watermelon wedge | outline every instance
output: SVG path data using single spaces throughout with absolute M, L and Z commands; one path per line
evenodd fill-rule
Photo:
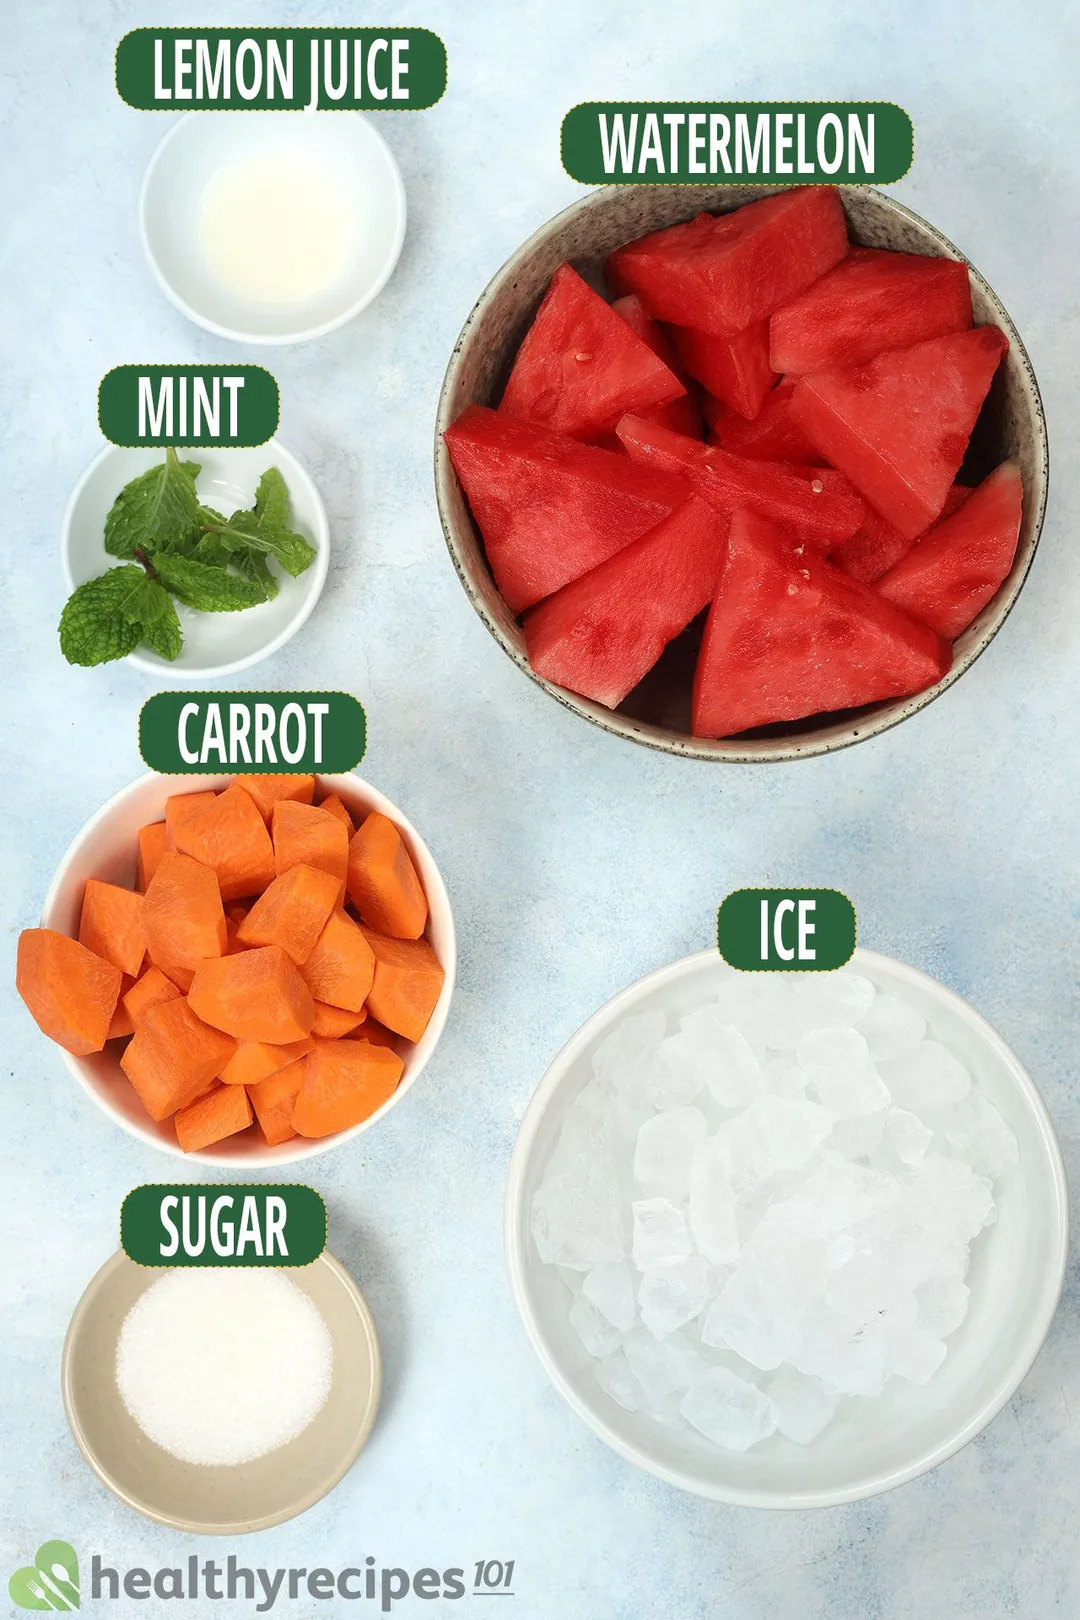
M 687 390 L 682 396 L 637 412 L 646 419 L 657 421 L 675 431 L 700 439 L 703 435 L 702 416 L 695 393 L 686 387 L 687 379 L 678 361 L 674 349 L 662 327 L 648 315 L 639 297 L 631 293 L 615 300 L 611 307 L 678 378 Z
M 949 259 L 854 247 L 847 258 L 790 303 L 772 313 L 769 326 L 771 366 L 777 372 L 797 374 L 864 364 L 882 351 L 909 347 L 938 336 L 970 329 L 973 321 L 967 266 Z
M 617 426 L 617 435 L 633 460 L 668 474 L 685 478 L 696 492 L 717 509 L 728 514 L 743 506 L 786 528 L 790 535 L 825 554 L 853 534 L 864 520 L 866 505 L 843 475 L 826 468 L 812 468 L 738 457 L 718 447 L 704 445 L 628 414 Z
M 965 454 L 969 437 L 1008 341 L 997 326 L 984 326 L 881 354 L 864 366 L 820 372 L 800 378 L 795 386 L 794 408 L 801 425 L 827 462 L 844 472 L 873 506 L 908 538 L 914 539 L 936 520 Z
M 820 460 L 820 455 L 797 421 L 793 408 L 794 380 L 782 379 L 767 397 L 758 415 L 751 422 L 731 411 L 718 414 L 712 424 L 717 442 L 731 453 L 750 458 L 812 465 Z
M 871 507 L 867 506 L 863 525 L 854 535 L 831 553 L 828 561 L 862 583 L 871 584 L 878 580 L 915 546 L 919 544 L 921 537 L 911 541 Z M 953 483 L 943 507 L 941 518 L 946 518 L 956 511 L 972 493 L 971 487 Z
M 870 590 L 807 551 L 801 556 L 769 522 L 742 510 L 733 519 L 725 558 L 707 622 L 695 676 L 692 705 L 692 729 L 695 736 L 719 738 L 762 726 L 908 695 L 932 686 L 950 668 L 951 648 L 932 629 L 911 619 Z
M 607 260 L 609 282 L 616 290 L 637 292 L 654 318 L 701 331 L 729 335 L 769 316 L 773 310 L 790 301 L 844 258 L 848 248 L 845 220 L 835 187 L 798 187 L 716 217 L 701 215 L 689 222 L 649 234 L 614 251 Z
M 776 379 L 769 362 L 769 324 L 761 320 L 729 338 L 681 327 L 673 327 L 672 333 L 679 359 L 686 372 L 701 383 L 710 395 L 723 401 L 742 417 L 751 420 L 757 417 Z
M 1023 487 L 1020 469 L 1014 461 L 1006 461 L 987 477 L 953 515 L 937 525 L 876 583 L 879 596 L 952 640 L 958 636 L 994 596 L 1013 564 L 1022 516 Z
M 517 614 L 600 563 L 680 506 L 690 492 L 685 480 L 659 469 L 637 465 L 621 454 L 593 446 L 481 406 L 469 406 L 444 434 L 450 457 L 484 539 L 488 560 L 500 592 L 512 611 Z
M 647 409 L 685 395 L 685 387 L 653 349 L 636 336 L 625 321 L 567 264 L 560 265 L 519 349 L 499 408 L 510 415 L 540 424 L 567 435 L 588 439 L 610 428 L 628 410 Z
M 567 585 L 525 615 L 524 634 L 531 666 L 544 678 L 614 709 L 652 668 L 667 645 L 708 604 L 714 589 L 725 548 L 728 523 L 706 504 L 692 495 L 681 508 L 590 572 Z

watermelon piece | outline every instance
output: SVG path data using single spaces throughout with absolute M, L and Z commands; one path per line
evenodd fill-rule
M 685 393 L 685 387 L 654 350 L 636 336 L 625 321 L 567 263 L 558 267 L 530 328 L 520 346 L 500 404 L 503 412 L 585 440 L 610 429 L 624 412 L 666 403 Z
M 910 540 L 915 538 L 937 519 L 966 451 L 969 438 L 1008 340 L 997 326 L 984 326 L 881 354 L 864 366 L 819 372 L 796 381 L 793 407 L 804 430 L 829 464 L 844 472 L 872 505 Z
M 982 482 L 954 514 L 938 524 L 878 581 L 876 589 L 881 597 L 951 640 L 957 638 L 996 593 L 1011 568 L 1019 536 L 1023 496 L 1022 476 L 1017 463 L 1006 460 Z
M 690 493 L 685 480 L 659 469 L 636 465 L 621 454 L 593 446 L 481 406 L 471 405 L 447 429 L 443 438 L 482 535 L 495 582 L 511 610 L 517 614 L 602 562 L 681 505 Z
M 611 307 L 652 350 L 677 377 L 687 391 L 683 395 L 668 402 L 637 412 L 646 419 L 657 421 L 675 431 L 700 439 L 703 435 L 702 416 L 695 393 L 680 365 L 672 345 L 660 324 L 650 317 L 637 295 L 631 293 L 615 300 Z
M 742 510 L 733 518 L 725 559 L 707 621 L 695 675 L 692 704 L 692 729 L 695 736 L 719 738 L 752 728 L 914 694 L 936 683 L 951 666 L 951 648 L 934 631 L 906 616 L 875 593 L 807 551 L 800 555 L 769 522 Z
M 617 425 L 617 434 L 632 459 L 673 476 L 683 476 L 695 491 L 717 509 L 728 514 L 743 506 L 785 527 L 791 536 L 825 553 L 855 533 L 865 519 L 865 504 L 843 475 L 827 468 L 812 468 L 738 457 L 720 448 L 699 443 L 629 415 Z
M 653 317 L 699 331 L 729 335 L 768 317 L 775 309 L 787 303 L 843 259 L 848 249 L 845 220 L 836 188 L 806 186 L 753 202 L 721 216 L 698 215 L 694 220 L 651 233 L 614 251 L 607 260 L 608 281 L 618 290 L 638 292 Z
M 915 546 L 921 538 L 911 541 L 869 505 L 862 527 L 848 540 L 830 554 L 828 561 L 862 583 L 871 584 L 878 580 Z M 952 484 L 940 517 L 947 517 L 957 510 L 972 493 L 970 486 Z
M 674 327 L 672 333 L 680 361 L 686 372 L 703 384 L 709 394 L 723 401 L 742 417 L 751 420 L 757 417 L 776 380 L 769 362 L 769 326 L 767 321 L 760 321 L 727 338 L 686 328 Z
M 797 421 L 793 408 L 794 380 L 782 379 L 767 397 L 758 415 L 751 421 L 729 411 L 718 415 L 712 425 L 718 442 L 723 448 L 735 454 L 753 459 L 794 462 L 798 464 L 813 465 L 820 461 L 820 455 Z
M 524 616 L 524 634 L 531 666 L 542 677 L 614 709 L 656 663 L 668 642 L 678 635 L 711 600 L 725 549 L 728 523 L 706 503 L 692 495 L 681 508 L 590 572 L 566 586 Z
M 846 259 L 790 303 L 773 312 L 769 322 L 771 366 L 777 372 L 796 374 L 861 365 L 887 350 L 906 348 L 936 337 L 972 328 L 972 307 L 967 266 L 949 259 L 855 247 Z

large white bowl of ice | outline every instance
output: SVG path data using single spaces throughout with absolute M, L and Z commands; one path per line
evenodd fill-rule
M 512 1157 L 506 1201 L 506 1238 L 513 1293 L 533 1347 L 556 1388 L 600 1438 L 623 1457 L 680 1488 L 735 1505 L 814 1508 L 865 1498 L 908 1481 L 945 1460 L 982 1430 L 1008 1402 L 1036 1358 L 1059 1301 L 1067 1250 L 1067 1190 L 1059 1146 L 1041 1097 L 1015 1054 L 969 1004 L 921 971 L 861 949 L 839 973 L 738 974 L 707 950 L 645 977 L 594 1014 L 554 1060 L 528 1107 Z

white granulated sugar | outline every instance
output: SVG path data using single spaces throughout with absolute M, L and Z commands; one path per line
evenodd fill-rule
M 333 1355 L 330 1333 L 314 1302 L 281 1271 L 257 1268 L 190 1269 L 167 1272 L 140 1297 L 123 1322 L 116 1349 L 116 1383 L 126 1408 L 147 1437 L 179 1460 L 198 1465 L 238 1465 L 276 1450 L 305 1430 L 326 1402 L 331 1386 Z
M 532 1231 L 540 1259 L 560 1268 L 567 1316 L 605 1394 L 623 1408 L 736 1452 L 761 1444 L 812 1444 L 848 1398 L 874 1399 L 895 1379 L 920 1387 L 934 1378 L 969 1310 L 968 1267 L 997 1217 L 994 1184 L 1020 1162 L 1016 1137 L 960 1057 L 899 990 L 879 993 L 870 978 L 843 970 L 833 974 L 730 975 L 711 999 L 669 1021 L 656 1010 L 630 1015 L 608 1034 L 592 1056 L 593 1077 L 570 1107 L 532 1203 Z

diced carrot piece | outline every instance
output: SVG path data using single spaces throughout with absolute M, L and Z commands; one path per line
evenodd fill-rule
M 120 969 L 69 937 L 51 929 L 38 928 L 22 930 L 18 940 L 16 984 L 19 993 L 41 1031 L 74 1055 L 83 1056 L 102 1050 L 106 1042 L 120 992 L 123 976 Z
M 235 1050 L 234 1038 L 202 1022 L 183 996 L 157 1003 L 145 1012 L 119 1061 L 152 1119 L 160 1121 L 197 1099 L 218 1076 Z
M 134 1031 L 134 1022 L 126 1005 L 126 995 L 134 987 L 135 981 L 130 975 L 123 974 L 120 992 L 109 1027 L 107 1039 L 111 1040 L 129 1037 Z
M 178 829 L 187 818 L 217 796 L 213 790 L 201 790 L 196 792 L 171 796 L 166 800 L 165 819 L 168 849 L 175 850 L 176 846 L 175 840 Z
M 301 1040 L 309 1035 L 314 1017 L 314 999 L 296 966 L 279 946 L 267 946 L 199 963 L 188 998 L 193 1010 L 202 1020 L 238 1039 L 280 1044 Z
M 297 774 L 251 774 L 236 777 L 236 782 L 250 795 L 266 822 L 269 824 L 274 806 L 279 801 L 293 801 L 309 805 L 314 801 L 315 779 L 313 775 Z
M 342 823 L 332 814 L 314 806 L 281 800 L 274 808 L 271 825 L 273 837 L 275 869 L 278 877 L 299 863 L 309 865 L 334 875 L 344 887 L 348 863 L 349 835 Z
M 178 1141 L 185 1152 L 194 1152 L 245 1129 L 252 1124 L 253 1117 L 252 1108 L 243 1086 L 223 1086 L 177 1112 L 174 1120 Z
M 315 1017 L 312 1029 L 312 1036 L 327 1039 L 340 1038 L 350 1033 L 366 1021 L 366 1010 L 353 1011 L 332 1006 L 328 1004 L 316 1001 L 315 1006 Z
M 134 1029 L 149 1008 L 164 1001 L 174 999 L 182 993 L 176 986 L 158 967 L 151 965 L 123 996 L 123 1002 Z
M 353 820 L 346 806 L 337 794 L 331 794 L 320 802 L 319 808 L 337 817 L 347 829 L 351 838 L 354 828 Z
M 349 1038 L 366 1041 L 370 1044 L 388 1047 L 397 1052 L 401 1037 L 381 1024 L 374 1017 L 368 1016 L 362 1025 L 357 1027 L 356 1031 Z
M 315 1052 L 305 1060 L 305 1071 L 292 1114 L 293 1129 L 299 1134 L 309 1138 L 323 1137 L 349 1128 L 368 1118 L 394 1093 L 403 1072 L 402 1060 L 387 1048 L 358 1041 L 318 1042 Z
M 300 971 L 316 1001 L 359 1013 L 363 1007 L 372 986 L 375 970 L 375 956 L 360 927 L 340 909 L 331 914 L 315 947 Z
M 251 1086 L 248 1093 L 268 1145 L 276 1145 L 297 1135 L 292 1124 L 293 1107 L 306 1071 L 308 1060 L 306 1056 L 275 1072 L 264 1080 Z
M 201 960 L 222 955 L 227 945 L 227 933 L 217 877 L 213 870 L 184 854 L 166 851 L 143 898 L 143 923 L 150 960 L 184 989 L 182 978 L 188 976 Z M 175 978 L 174 969 L 181 974 L 181 978 Z
M 131 978 L 138 977 L 146 951 L 146 943 L 143 922 L 143 896 L 128 889 L 92 878 L 85 883 L 78 938 L 80 942 L 97 955 L 103 957 Z
M 198 807 L 185 817 L 174 833 L 174 848 L 216 871 L 223 902 L 261 893 L 274 878 L 274 850 L 264 822 L 252 799 L 236 782 Z
M 274 880 L 255 903 L 239 928 L 239 938 L 242 944 L 252 946 L 280 945 L 298 966 L 307 961 L 338 901 L 341 885 L 333 874 L 306 864 L 293 866 Z
M 413 941 L 387 937 L 365 927 L 362 931 L 375 956 L 375 974 L 368 1000 L 369 1013 L 389 1029 L 415 1042 L 421 1038 L 437 1003 L 446 975 L 429 941 L 425 938 Z
M 238 926 L 243 922 L 251 907 L 247 903 L 233 900 L 223 906 L 227 921 L 232 921 Z
M 240 1041 L 236 1051 L 220 1074 L 221 1081 L 228 1085 L 254 1086 L 278 1070 L 295 1062 L 315 1048 L 312 1038 L 305 1038 L 295 1042 L 275 1044 L 257 1041 Z
M 138 830 L 138 887 L 140 892 L 145 893 L 160 860 L 168 847 L 168 830 L 166 822 L 162 821 L 146 825 Z
M 365 924 L 382 934 L 412 940 L 423 934 L 428 914 L 427 900 L 409 853 L 394 822 L 374 810 L 365 819 L 348 846 L 347 892 Z

